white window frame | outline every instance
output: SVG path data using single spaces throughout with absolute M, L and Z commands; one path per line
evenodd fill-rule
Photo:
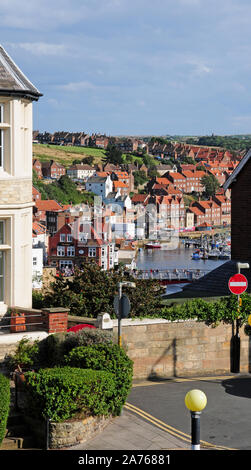
M 72 234 L 67 234 L 67 242 L 72 242 Z
M 90 247 L 92 248 L 88 248 L 88 256 L 91 257 L 96 257 L 96 247 Z
M 57 249 L 57 256 L 65 256 L 65 247 L 63 246 L 58 246 Z
M 75 256 L 75 247 L 73 246 L 68 246 L 67 249 L 67 256 Z
M 60 242 L 65 242 L 65 235 L 66 234 L 62 233 L 60 235 Z

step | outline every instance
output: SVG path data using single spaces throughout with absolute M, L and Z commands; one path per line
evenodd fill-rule
M 23 438 L 9 437 L 5 437 L 2 442 L 2 444 L 0 448 L 0 450 L 15 450 L 22 449 L 23 447 Z

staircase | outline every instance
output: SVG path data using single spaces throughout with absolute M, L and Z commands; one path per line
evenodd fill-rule
M 23 450 L 21 449 L 30 450 L 41 450 L 38 446 L 35 439 L 32 435 L 25 421 L 23 413 L 15 408 L 15 387 L 13 382 L 11 382 L 11 400 L 10 411 L 7 422 L 7 426 L 5 438 L 4 438 L 0 447 L 0 450 Z
M 36 443 L 36 442 L 29 429 L 25 423 L 24 418 L 22 414 L 13 410 L 12 409 L 8 418 L 6 433 L 5 437 L 0 448 L 0 450 L 20 450 L 24 449 L 29 450 L 39 450 L 39 448 Z

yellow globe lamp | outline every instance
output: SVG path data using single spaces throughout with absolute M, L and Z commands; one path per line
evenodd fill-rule
M 201 412 L 206 406 L 207 402 L 207 398 L 205 394 L 201 390 L 193 389 L 188 392 L 185 397 L 185 404 L 188 409 L 192 412 Z

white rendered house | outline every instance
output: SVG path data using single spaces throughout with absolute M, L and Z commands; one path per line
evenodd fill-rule
M 32 171 L 32 102 L 42 95 L 25 76 L 0 45 L 0 315 L 5 313 L 9 306 L 28 308 L 32 307 Z

